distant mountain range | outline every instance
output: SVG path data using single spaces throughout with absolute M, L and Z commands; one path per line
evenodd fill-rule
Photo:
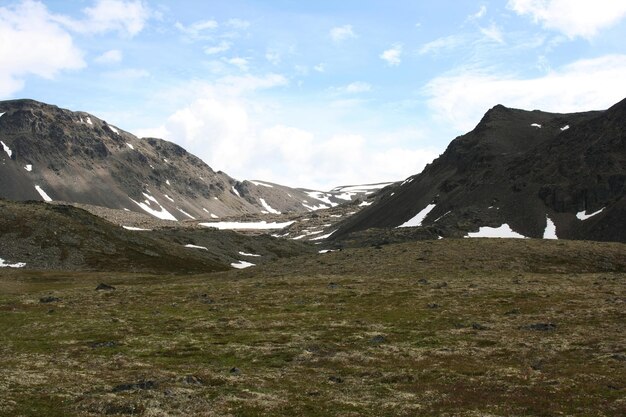
M 431 237 L 495 236 L 578 239 L 626 242 L 626 99 L 606 110 L 567 114 L 519 110 L 497 105 L 488 111 L 474 130 L 453 140 L 444 153 L 421 172 L 381 191 L 373 204 L 342 222 L 331 238 L 339 240 L 371 228 L 397 229 L 399 234 L 404 227 L 419 226 L 429 231 Z
M 88 113 L 74 112 L 31 100 L 0 101 L 0 197 L 9 200 L 51 200 L 145 213 L 164 220 L 216 220 L 225 217 L 278 220 L 289 214 L 292 224 L 286 232 L 276 235 L 289 239 L 348 241 L 367 242 L 481 236 L 581 239 L 626 242 L 626 99 L 604 111 L 563 114 L 513 109 L 498 105 L 488 111 L 474 130 L 453 140 L 444 153 L 421 172 L 401 182 L 338 187 L 328 192 L 288 187 L 264 181 L 239 181 L 220 171 L 215 172 L 205 163 L 179 146 L 161 139 L 139 138 Z M 365 199 L 369 201 L 338 207 L 341 211 L 327 216 L 304 216 L 298 221 L 297 215 Z
M 157 138 L 139 138 L 88 113 L 71 111 L 39 102 L 25 99 L 0 102 L 0 198 L 19 201 L 30 200 L 52 200 L 93 205 L 139 212 L 146 212 L 161 219 L 174 220 L 213 219 L 231 216 L 306 212 L 326 208 L 365 197 L 386 184 L 361 187 L 344 187 L 327 192 L 292 188 L 263 181 L 239 181 L 220 171 L 216 172 L 204 162 L 176 144 Z

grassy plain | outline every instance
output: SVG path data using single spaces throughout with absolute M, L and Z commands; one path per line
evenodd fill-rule
M 283 259 L 246 270 L 197 275 L 63 272 L 0 270 L 0 414 L 4 416 L 98 416 L 103 415 L 194 416 L 626 416 L 626 246 L 622 244 L 532 240 L 452 239 L 389 245 Z M 95 290 L 99 282 L 111 285 L 115 290 Z

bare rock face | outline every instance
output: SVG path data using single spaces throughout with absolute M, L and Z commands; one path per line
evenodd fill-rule
M 0 138 L 2 145 L 0 152 L 0 198 L 20 201 L 27 200 L 54 200 L 148 213 L 163 220 L 217 219 L 222 217 L 284 212 L 298 213 L 333 206 L 346 201 L 346 193 L 339 191 L 311 195 L 309 190 L 297 189 L 259 181 L 238 181 L 222 172 L 216 172 L 201 160 L 176 144 L 157 138 L 139 138 L 88 113 L 71 111 L 32 100 L 13 100 L 0 102 Z M 362 197 L 366 193 L 350 193 L 347 202 Z
M 617 241 L 626 242 L 626 99 L 605 111 L 562 114 L 512 109 L 499 105 L 488 111 L 474 130 L 453 140 L 443 154 L 420 173 L 382 191 L 373 204 L 342 223 L 334 238 L 341 239 L 352 233 L 371 228 L 396 228 L 417 217 L 422 221 L 414 221 L 443 237 L 461 237 L 485 227 L 497 228 L 506 224 L 513 231 L 526 237 L 541 238 L 548 235 L 553 224 L 558 238 Z

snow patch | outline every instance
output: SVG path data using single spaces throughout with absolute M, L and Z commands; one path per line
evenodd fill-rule
M 129 148 L 133 150 L 135 149 L 133 145 L 129 143 L 126 143 L 126 144 Z
M 238 253 L 243 256 L 256 257 L 261 257 L 261 255 L 249 253 L 244 252 L 240 251 Z
M 186 216 L 192 219 L 192 220 L 196 220 L 196 218 L 191 215 L 180 208 L 177 207 L 178 212 L 179 211 Z
M 568 130 L 570 127 L 569 125 L 566 125 L 562 127 L 559 129 L 562 131 Z
M 28 165 L 24 166 L 24 169 L 29 172 L 33 171 L 32 170 L 32 164 L 26 164 Z
M 605 209 L 605 207 L 593 213 L 589 214 L 585 214 L 585 212 L 584 210 L 580 212 L 577 213 L 576 216 L 579 220 L 583 221 L 600 213 Z
M 352 196 L 356 195 L 358 193 L 350 192 L 346 192 L 341 194 L 337 194 L 333 197 L 340 199 L 348 201 L 350 201 L 352 200 Z
M 440 219 L 444 217 L 450 213 L 452 212 L 450 211 L 449 211 L 445 213 L 441 216 L 436 219 L 435 219 L 433 223 L 435 223 L 440 220 Z
M 316 199 L 323 202 L 324 203 L 333 207 L 338 205 L 338 203 L 334 203 L 330 201 L 329 197 L 331 196 L 329 195 L 321 192 L 313 191 L 305 191 L 305 192 L 308 196 Z
M 543 239 L 558 239 L 556 232 L 556 227 L 553 221 L 547 216 L 546 217 L 546 222 L 547 222 L 545 230 L 544 229 Z
M 311 240 L 321 240 L 326 239 L 332 235 L 332 234 L 336 232 L 336 230 L 333 231 L 327 234 L 314 238 L 310 239 Z
M 249 180 L 251 181 L 248 181 L 255 185 L 260 186 L 271 188 L 273 188 L 273 186 L 269 184 L 264 183 L 256 181 Z
M 11 264 L 7 263 L 6 262 L 4 259 L 0 258 L 0 268 L 8 267 L 9 268 L 23 268 L 26 264 L 27 263 L 19 262 Z
M 147 194 L 143 193 L 145 197 L 146 196 L 153 201 L 159 206 L 160 210 L 151 209 L 153 208 L 142 202 L 138 202 L 133 199 L 129 197 L 131 201 L 132 201 L 141 208 L 145 211 L 154 216 L 160 219 L 167 220 L 177 221 L 178 220 L 155 200 L 153 196 L 148 196 Z
M 115 134 L 119 135 L 119 130 L 113 126 L 112 125 L 108 125 L 109 129 L 113 131 Z
M 434 209 L 436 205 L 434 204 L 429 204 L 412 218 L 398 227 L 410 227 L 421 226 L 422 222 L 432 209 Z
M 53 201 L 51 197 L 38 185 L 34 185 L 36 190 L 40 195 L 43 199 L 44 201 L 48 202 Z
M 147 204 L 150 204 L 150 201 L 153 201 L 154 203 L 159 204 L 157 200 L 152 196 L 144 192 L 141 193 L 148 199 L 146 200 Z
M 174 199 L 173 199 L 166 194 L 164 194 L 164 197 L 169 200 L 169 201 L 174 202 Z
M 394 183 L 389 182 L 387 183 L 368 184 L 362 185 L 358 185 L 342 186 L 334 188 L 331 192 L 363 192 L 371 190 L 375 190 L 383 188 Z
M 11 159 L 12 155 L 12 150 L 2 141 L 0 141 L 0 145 L 1 143 L 4 150 Z
M 276 214 L 281 214 L 281 212 L 277 210 L 276 210 L 270 206 L 266 202 L 263 198 L 260 198 L 260 201 L 262 205 L 269 213 Z
M 122 226 L 124 229 L 132 231 L 150 231 L 151 229 L 140 228 L 131 226 Z
M 2 112 L 1 114 L 0 112 L 0 117 L 1 117 L 7 112 Z
M 238 192 L 234 186 L 232 186 L 232 191 L 239 197 L 241 197 L 240 193 Z
M 169 180 L 166 180 L 166 183 L 168 186 L 171 185 Z
M 413 181 L 413 179 L 415 178 L 411 177 L 406 179 L 401 183 L 401 187 L 402 186 L 409 183 Z
M 541 128 L 542 126 L 542 125 L 537 123 L 533 123 L 532 122 L 531 127 Z
M 212 213 L 210 213 L 210 217 L 214 219 L 218 219 L 220 217 Z
M 206 250 L 208 251 L 208 248 L 203 246 L 199 246 L 191 244 L 190 244 L 183 245 L 187 248 L 190 248 Z
M 281 223 L 273 222 L 268 224 L 265 220 L 260 222 L 213 222 L 199 223 L 200 226 L 216 228 L 222 230 L 236 230 L 238 229 L 245 230 L 247 229 L 252 230 L 281 229 L 295 223 L 295 221 L 290 221 Z
M 370 205 L 374 203 L 370 202 L 363 201 L 363 202 L 359 204 L 359 207 L 371 206 Z
M 317 252 L 320 254 L 322 254 L 331 252 L 335 252 L 338 250 L 324 249 Z
M 474 238 L 478 237 L 499 238 L 527 238 L 520 234 L 513 231 L 508 224 L 505 223 L 500 226 L 496 228 L 488 227 L 480 227 L 478 232 L 471 232 L 465 237 Z
M 86 123 L 90 124 L 88 125 L 93 125 L 92 121 L 91 121 L 90 117 L 87 117 L 86 119 Z
M 234 263 L 229 264 L 234 268 L 238 269 L 242 269 L 250 267 L 255 266 L 255 264 L 248 262 L 239 260 L 241 261 Z
M 306 208 L 311 211 L 316 211 L 321 209 L 325 209 L 329 208 L 329 207 L 323 204 L 321 204 L 318 206 L 313 205 L 313 206 L 306 204 L 303 203 L 302 205 Z

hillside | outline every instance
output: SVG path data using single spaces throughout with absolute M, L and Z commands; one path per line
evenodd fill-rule
M 0 198 L 18 201 L 33 200 L 50 200 L 92 205 L 147 213 L 157 218 L 168 220 L 218 219 L 224 217 L 254 214 L 302 213 L 330 207 L 365 197 L 373 190 L 368 188 L 325 192 L 287 187 L 263 181 L 239 181 L 220 171 L 216 172 L 204 162 L 176 144 L 157 138 L 139 138 L 88 113 L 71 111 L 31 100 L 0 101 Z
M 626 103 L 626 99 L 605 111 L 565 114 L 512 109 L 499 105 L 488 111 L 474 130 L 453 140 L 444 153 L 420 173 L 384 190 L 373 204 L 343 222 L 332 238 L 341 240 L 352 233 L 372 228 L 388 228 L 421 226 L 433 231 L 434 236 L 451 237 L 492 234 L 513 237 L 582 239 L 626 242 Z

